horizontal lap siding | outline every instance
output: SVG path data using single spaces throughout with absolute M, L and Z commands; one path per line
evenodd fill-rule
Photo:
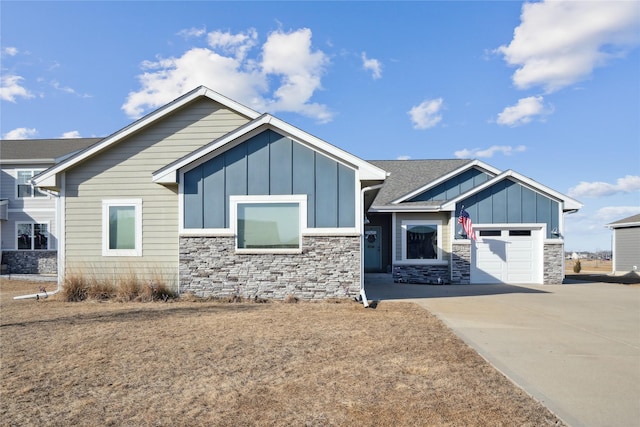
M 178 263 L 178 203 L 177 188 L 163 186 L 152 182 L 151 177 L 153 172 L 246 123 L 247 119 L 232 112 L 209 100 L 199 100 L 165 118 L 161 122 L 130 137 L 97 156 L 84 162 L 66 173 L 66 263 L 70 270 L 87 270 L 91 275 L 104 276 L 127 274 L 132 270 L 146 277 L 160 274 L 173 285 L 177 285 Z M 102 257 L 102 201 L 106 199 L 143 199 L 143 257 Z
M 615 264 L 614 269 L 617 273 L 634 271 L 633 266 L 640 268 L 640 227 L 630 227 L 626 228 L 622 228 L 614 229 L 615 237 L 614 260 Z
M 48 223 L 50 236 L 49 245 L 49 249 L 55 250 L 57 246 L 57 232 L 55 224 L 56 214 L 56 198 L 52 196 L 42 197 L 17 198 L 16 194 L 17 176 L 18 170 L 45 170 L 49 165 L 37 165 L 36 167 L 27 165 L 12 165 L 8 164 L 2 166 L 0 178 L 0 199 L 8 199 L 7 210 L 21 210 L 21 212 L 8 212 L 8 220 L 2 222 L 1 244 L 1 248 L 7 250 L 16 249 L 16 222 Z
M 442 248 L 442 261 L 450 261 L 450 257 L 451 239 L 449 221 L 451 216 L 447 213 L 443 214 L 407 213 L 396 213 L 395 236 L 395 256 L 394 260 L 398 261 L 402 260 L 402 221 L 411 220 L 418 220 L 427 222 L 432 221 L 442 221 L 441 231 L 442 230 L 441 242 Z

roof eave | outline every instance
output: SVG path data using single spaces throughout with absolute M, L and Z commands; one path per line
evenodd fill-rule
M 42 182 L 46 181 L 50 178 L 79 163 L 125 138 L 140 130 L 171 113 L 199 97 L 204 96 L 252 119 L 259 117 L 259 113 L 208 88 L 204 86 L 200 86 L 141 118 L 124 128 L 105 138 L 99 142 L 87 148 L 64 160 L 33 179 L 34 184 L 38 186 L 43 186 Z

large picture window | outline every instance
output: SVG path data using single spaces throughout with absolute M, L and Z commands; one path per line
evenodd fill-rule
M 441 260 L 442 256 L 441 245 L 441 223 L 436 221 L 427 221 L 409 220 L 402 222 L 402 256 L 403 260 L 408 261 L 427 262 Z
M 306 219 L 306 196 L 231 196 L 232 221 L 235 228 L 236 240 L 236 251 L 241 252 L 264 252 L 283 253 L 300 252 L 302 245 L 302 231 L 304 227 L 303 218 Z
M 103 248 L 103 256 L 142 256 L 142 200 L 138 199 L 131 200 L 107 200 L 103 201 L 103 226 L 102 230 Z
M 17 239 L 16 246 L 18 250 L 45 250 L 49 249 L 49 225 L 45 223 L 17 223 Z
M 29 183 L 28 181 L 43 170 L 17 170 L 16 190 L 16 194 L 17 198 L 47 197 L 47 194 L 36 188 Z

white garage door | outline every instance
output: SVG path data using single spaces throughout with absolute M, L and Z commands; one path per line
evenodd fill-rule
M 472 243 L 471 283 L 504 283 L 541 284 L 542 272 L 542 256 L 541 229 L 497 229 L 485 230 L 477 229 L 478 241 Z

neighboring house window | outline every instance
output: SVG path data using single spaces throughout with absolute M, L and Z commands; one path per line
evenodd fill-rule
M 29 183 L 28 181 L 43 170 L 17 170 L 17 183 L 16 192 L 17 198 L 45 197 L 47 196 L 47 194 L 36 188 Z
M 402 222 L 402 259 L 408 261 L 416 261 L 425 262 L 441 260 L 442 256 L 441 245 L 441 231 L 442 227 L 441 222 L 437 221 L 406 220 Z
M 302 231 L 306 226 L 306 196 L 302 195 L 288 196 L 231 196 L 232 223 L 235 228 L 236 248 L 237 252 L 300 253 L 302 246 Z
M 33 223 L 17 223 L 17 239 L 16 246 L 18 250 L 46 250 L 50 247 L 48 245 L 49 235 L 48 231 L 49 227 L 49 224 Z
M 102 232 L 103 248 L 102 252 L 103 256 L 142 256 L 142 199 L 128 199 L 126 200 L 104 200 L 102 203 Z

